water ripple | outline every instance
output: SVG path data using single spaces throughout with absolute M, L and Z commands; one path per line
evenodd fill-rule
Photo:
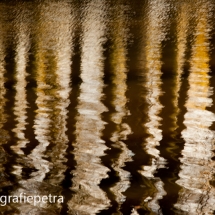
M 214 203 L 214 188 L 210 185 L 214 172 L 214 161 L 212 160 L 214 147 L 214 138 L 215 132 L 208 129 L 215 120 L 215 114 L 205 109 L 212 105 L 212 99 L 208 97 L 212 94 L 212 90 L 210 86 L 209 63 L 210 58 L 209 53 L 209 32 L 211 31 L 210 18 L 211 20 L 210 11 L 212 7 L 209 0 L 203 4 L 196 5 L 202 8 L 195 13 L 198 17 L 195 24 L 196 28 L 194 34 L 195 37 L 192 48 L 192 55 L 190 63 L 191 65 L 190 74 L 188 78 L 189 82 L 188 98 L 186 104 L 187 111 L 184 122 L 186 129 L 181 133 L 185 141 L 184 149 L 182 152 L 183 157 L 181 159 L 181 170 L 179 174 L 179 179 L 177 182 L 182 188 L 180 192 L 178 201 L 174 206 L 185 214 L 209 214 L 215 210 Z
M 214 189 L 214 134 L 215 117 L 213 100 L 214 94 L 213 84 L 214 32 L 214 4 L 212 0 L 177 1 L 167 0 L 139 1 L 120 0 L 114 1 L 104 0 L 64 0 L 58 1 L 49 0 L 45 1 L 4 1 L 0 3 L 0 108 L 0 189 L 1 195 L 45 195 L 64 195 L 64 204 L 41 202 L 37 205 L 11 202 L 1 207 L 2 198 L 0 198 L 1 214 L 86 214 L 122 214 L 126 215 L 149 214 L 213 214 L 215 210 Z
M 11 146 L 15 153 L 19 154 L 21 156 L 25 155 L 22 148 L 25 148 L 27 143 L 30 141 L 25 137 L 25 133 L 27 122 L 27 117 L 26 113 L 27 113 L 26 109 L 28 108 L 26 92 L 26 87 L 27 83 L 26 79 L 27 75 L 26 69 L 27 65 L 30 45 L 30 38 L 29 25 L 30 23 L 26 21 L 29 20 L 29 10 L 23 7 L 17 7 L 17 11 L 14 11 L 18 14 L 14 24 L 16 35 L 15 39 L 16 41 L 16 45 L 15 68 L 16 72 L 15 76 L 16 82 L 15 87 L 16 93 L 15 95 L 14 114 L 16 117 L 16 122 L 17 120 L 16 126 L 13 130 L 18 140 L 16 145 Z M 22 178 L 22 171 L 23 165 L 15 165 L 14 168 L 14 174 Z M 24 10 L 26 13 L 20 13 L 19 9 L 20 10 Z
M 162 130 L 159 128 L 161 119 L 158 114 L 162 111 L 162 106 L 159 99 L 162 94 L 161 89 L 161 76 L 162 74 L 161 69 L 162 61 L 161 63 L 162 51 L 162 42 L 165 38 L 166 31 L 165 26 L 165 21 L 168 19 L 167 12 L 169 10 L 169 6 L 167 2 L 162 0 L 157 1 L 149 2 L 147 14 L 146 45 L 146 88 L 147 90 L 146 99 L 148 103 L 148 121 L 145 125 L 150 136 L 146 140 L 145 148 L 148 154 L 152 156 L 151 160 L 151 164 L 143 166 L 143 170 L 140 171 L 143 176 L 150 179 L 153 183 L 157 191 L 150 196 L 145 201 L 152 212 L 157 214 L 161 214 L 160 207 L 158 201 L 160 199 L 166 194 L 163 187 L 164 185 L 159 177 L 153 177 L 157 169 L 165 167 L 166 163 L 165 159 L 159 155 L 160 153 L 156 147 L 160 145 L 160 142 L 162 138 Z
M 101 114 L 107 110 L 101 101 L 103 95 L 102 92 L 104 86 L 102 78 L 103 76 L 103 46 L 105 39 L 105 30 L 106 26 L 105 17 L 106 11 L 104 2 L 97 0 L 99 1 L 91 1 L 86 3 L 83 9 L 84 16 L 82 21 L 81 54 L 81 75 L 82 82 L 80 86 L 80 95 L 77 109 L 79 114 L 77 117 L 76 130 L 76 140 L 73 144 L 74 148 L 74 158 L 76 162 L 76 168 L 73 172 L 73 185 L 71 188 L 75 193 L 72 198 L 68 203 L 69 210 L 69 214 L 75 214 L 79 213 L 84 214 L 96 214 L 109 206 L 109 200 L 106 195 L 99 186 L 101 180 L 107 177 L 107 172 L 109 169 L 101 164 L 100 157 L 104 155 L 104 152 L 107 148 L 101 138 L 105 123 L 101 118 Z
M 119 177 L 119 182 L 109 189 L 114 193 L 118 206 L 118 210 L 120 210 L 121 205 L 125 200 L 126 196 L 122 193 L 126 191 L 130 184 L 130 173 L 124 170 L 125 162 L 132 161 L 132 153 L 124 142 L 129 134 L 131 134 L 131 129 L 128 124 L 123 122 L 124 118 L 130 114 L 126 106 L 127 102 L 126 94 L 127 88 L 126 79 L 127 81 L 127 68 L 126 64 L 127 58 L 128 31 L 127 28 L 128 22 L 127 18 L 125 14 L 125 9 L 119 4 L 113 12 L 113 19 L 111 27 L 112 31 L 112 41 L 113 41 L 111 57 L 111 66 L 113 74 L 113 99 L 112 103 L 115 110 L 111 117 L 112 121 L 116 124 L 116 128 L 114 132 L 111 137 L 111 141 L 113 142 L 112 146 L 120 149 L 121 151 L 119 154 L 118 158 L 113 161 L 112 167 L 117 173 Z M 117 33 L 120 32 L 120 34 Z

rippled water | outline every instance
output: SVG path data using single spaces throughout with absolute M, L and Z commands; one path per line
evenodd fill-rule
M 44 1 L 1 1 L 0 6 L 0 160 L 0 196 L 19 196 L 21 192 L 28 196 L 61 195 L 65 198 L 63 203 L 9 203 L 0 207 L 0 214 L 33 214 L 90 215 L 97 214 L 128 215 L 157 214 L 161 215 L 182 214 L 192 215 L 215 214 L 215 163 L 214 159 L 215 141 L 215 96 L 214 92 L 215 78 L 215 2 L 211 0 L 178 1 L 174 0 L 149 0 L 137 1 L 119 0 L 115 1 L 107 0 L 48 0 Z

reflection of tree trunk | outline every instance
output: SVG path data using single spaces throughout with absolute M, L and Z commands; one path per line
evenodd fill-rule
M 127 101 L 126 95 L 127 87 L 126 81 L 127 79 L 127 70 L 126 66 L 127 56 L 127 22 L 124 9 L 125 10 L 119 2 L 114 12 L 113 11 L 113 16 L 111 28 L 113 33 L 112 34 L 113 45 L 111 59 L 111 64 L 113 75 L 114 75 L 113 80 L 114 87 L 112 93 L 114 97 L 112 103 L 115 109 L 115 113 L 111 117 L 112 121 L 116 124 L 116 131 L 112 135 L 111 139 L 114 143 L 113 146 L 121 150 L 120 154 L 117 160 L 114 161 L 112 166 L 114 170 L 119 174 L 120 181 L 114 185 L 111 189 L 115 196 L 118 204 L 118 208 L 119 210 L 121 205 L 125 199 L 125 196 L 121 193 L 126 191 L 129 186 L 130 182 L 129 180 L 130 174 L 128 171 L 123 170 L 124 165 L 125 167 L 125 162 L 131 161 L 131 154 L 123 140 L 127 139 L 127 137 L 131 132 L 129 125 L 123 122 L 124 117 L 128 116 L 128 111 L 126 107 Z
M 209 77 L 209 33 L 210 29 L 209 20 L 209 11 L 211 7 L 209 0 L 203 4 L 197 4 L 196 7 L 198 19 L 197 19 L 194 43 L 192 48 L 191 67 L 190 75 L 188 79 L 190 88 L 188 91 L 188 99 L 186 103 L 187 112 L 185 116 L 184 124 L 188 127 L 181 133 L 186 143 L 182 152 L 183 156 L 181 159 L 182 164 L 180 174 L 179 172 L 180 179 L 176 182 L 182 186 L 177 204 L 174 206 L 185 213 L 183 214 L 211 214 L 215 209 L 214 199 L 215 189 L 210 184 L 210 180 L 212 180 L 214 172 L 214 161 L 212 160 L 214 147 L 214 132 L 209 129 L 210 126 L 215 119 L 215 115 L 205 108 L 212 106 L 212 99 L 208 98 L 212 94 L 209 84 L 210 75 Z
M 177 34 L 177 42 L 176 47 L 177 45 L 176 62 L 176 74 L 174 80 L 174 100 L 173 98 L 174 106 L 173 118 L 173 122 L 172 131 L 176 131 L 178 127 L 178 123 L 179 107 L 179 99 L 180 95 L 179 94 L 181 87 L 181 80 L 184 67 L 185 63 L 185 57 L 187 42 L 187 35 L 189 19 L 189 14 L 188 7 L 189 9 L 189 4 L 183 2 L 179 4 L 178 13 L 177 18 L 176 16 L 177 22 L 176 32 Z
M 45 47 L 47 46 L 51 48 L 53 44 L 51 43 L 51 39 L 48 31 L 51 23 L 44 23 L 41 21 L 38 24 L 38 28 L 36 34 L 36 38 L 35 63 L 36 70 L 35 71 L 36 75 L 35 77 L 37 82 L 36 95 L 37 96 L 36 103 L 37 107 L 35 120 L 34 121 L 34 125 L 35 137 L 39 144 L 34 148 L 29 156 L 33 161 L 35 167 L 38 171 L 34 172 L 31 176 L 37 181 L 43 181 L 47 173 L 49 172 L 52 165 L 48 160 L 44 159 L 46 148 L 50 145 L 52 112 L 53 101 L 53 97 L 52 92 L 56 77 L 52 70 L 54 70 L 56 65 L 55 59 L 53 55 L 53 50 L 47 50 Z M 45 5 L 41 5 L 41 20 L 44 20 L 48 21 L 46 16 L 51 16 L 50 12 L 46 11 Z
M 49 153 L 47 154 L 53 164 L 53 166 L 49 173 L 48 179 L 49 183 L 55 185 L 59 185 L 63 181 L 64 177 L 64 173 L 66 170 L 66 165 L 64 164 L 66 161 L 65 155 L 67 147 L 68 142 L 68 138 L 66 134 L 67 129 L 66 124 L 67 116 L 68 112 L 67 108 L 69 104 L 69 95 L 71 91 L 70 83 L 71 71 L 71 60 L 73 44 L 72 43 L 72 30 L 74 30 L 74 11 L 71 10 L 72 6 L 66 3 L 63 5 L 62 2 L 58 4 L 61 8 L 61 13 L 59 13 L 60 21 L 59 23 L 54 23 L 56 26 L 52 28 L 57 30 L 56 38 L 55 59 L 55 66 L 54 70 L 55 76 L 55 81 L 54 85 L 55 87 L 52 91 L 52 96 L 56 99 L 53 102 L 51 128 L 52 126 L 52 135 L 51 140 L 54 145 Z
M 2 12 L 5 8 L 4 6 L 0 4 L 0 53 L 0 169 L 1 173 L 0 178 L 0 188 L 10 185 L 11 185 L 6 176 L 5 171 L 4 165 L 7 161 L 7 155 L 2 146 L 3 145 L 7 143 L 8 139 L 8 133 L 3 127 L 7 120 L 7 115 L 5 114 L 6 98 L 5 100 L 6 90 L 4 85 L 5 83 L 5 72 L 6 74 L 5 64 L 6 46 L 5 35 L 7 34 L 8 26 L 3 22 L 3 18 L 1 16 Z
M 81 43 L 82 47 L 81 66 L 81 78 L 83 82 L 80 86 L 80 90 L 79 103 L 77 108 L 79 113 L 77 117 L 76 130 L 76 141 L 74 144 L 74 158 L 76 162 L 76 169 L 73 173 L 74 176 L 72 180 L 73 184 L 72 189 L 75 193 L 70 201 L 68 202 L 69 212 L 71 214 L 79 213 L 84 214 L 96 214 L 110 205 L 106 195 L 99 186 L 102 179 L 107 177 L 107 173 L 108 169 L 100 163 L 100 158 L 104 153 L 107 148 L 104 144 L 104 142 L 101 138 L 101 134 L 105 123 L 101 118 L 101 114 L 107 110 L 101 101 L 102 97 L 102 92 L 104 85 L 102 80 L 103 74 L 103 47 L 106 23 L 105 22 L 106 11 L 104 10 L 105 6 L 103 1 L 97 0 L 88 2 L 84 10 L 84 18 L 82 24 L 82 34 Z
M 155 171 L 159 168 L 162 168 L 165 164 L 165 159 L 159 156 L 159 151 L 155 148 L 160 145 L 160 141 L 162 138 L 161 129 L 159 129 L 160 123 L 161 118 L 159 117 L 162 107 L 159 100 L 162 94 L 161 89 L 161 65 L 162 65 L 161 61 L 162 51 L 161 44 L 164 39 L 166 34 L 165 23 L 167 19 L 167 15 L 168 5 L 165 0 L 157 0 L 155 1 L 150 1 L 148 5 L 147 15 L 146 36 L 146 54 L 146 88 L 147 90 L 146 99 L 149 105 L 148 110 L 148 121 L 145 125 L 150 136 L 146 140 L 146 144 L 145 148 L 148 154 L 152 156 L 151 165 L 143 167 L 142 175 L 146 177 L 153 182 L 156 189 L 155 193 L 148 197 L 145 201 L 150 209 L 155 213 L 160 214 L 158 200 L 162 198 L 165 193 L 163 187 L 163 183 L 159 178 L 155 178 L 154 175 Z
M 64 178 L 64 173 L 67 167 L 63 164 L 66 160 L 65 155 L 67 147 L 68 139 L 66 135 L 66 130 L 67 108 L 69 104 L 70 83 L 72 46 L 72 36 L 73 20 L 72 5 L 62 1 L 58 3 L 51 2 L 39 5 L 39 19 L 33 31 L 36 43 L 35 54 L 35 78 L 37 82 L 36 95 L 37 95 L 36 104 L 37 104 L 36 117 L 34 123 L 35 134 L 38 144 L 28 156 L 30 163 L 38 170 L 30 174 L 29 179 L 19 181 L 20 187 L 12 193 L 19 196 L 21 192 L 31 196 L 38 195 L 43 196 L 48 194 L 59 196 L 62 190 L 61 185 Z M 27 204 L 19 204 L 15 206 L 23 213 L 31 213 L 40 214 L 45 212 L 48 214 L 59 214 L 61 207 L 58 203 L 52 204 L 40 202 L 37 206 Z M 22 51 L 16 53 L 21 55 L 16 57 L 18 65 L 24 70 L 25 62 L 20 60 L 25 56 L 23 52 L 24 48 L 19 46 L 27 43 L 26 37 L 21 37 L 21 41 L 17 49 Z M 17 74 L 17 92 L 25 91 L 26 83 L 19 84 L 20 80 L 25 80 L 25 76 L 21 76 Z M 25 94 L 22 94 L 22 105 L 27 103 Z M 51 152 L 47 152 L 47 146 L 51 147 Z M 16 148 L 24 147 L 20 143 Z M 22 32 L 18 32 L 18 35 L 22 35 Z M 24 19 L 19 25 L 26 21 Z M 20 117 L 21 112 L 18 113 Z M 49 161 L 45 158 L 48 157 Z M 58 18 L 56 21 L 56 15 Z M 20 30 L 23 28 L 17 28 Z
M 28 58 L 28 53 L 30 44 L 29 37 L 29 24 L 27 20 L 29 20 L 29 10 L 23 10 L 21 14 L 18 18 L 14 24 L 16 35 L 15 39 L 16 43 L 15 70 L 16 74 L 15 75 L 16 80 L 15 89 L 16 90 L 15 99 L 14 115 L 16 116 L 16 120 L 17 122 L 15 127 L 13 130 L 18 140 L 16 145 L 11 146 L 15 153 L 19 154 L 23 158 L 18 160 L 22 162 L 22 163 L 26 161 L 22 148 L 25 148 L 27 143 L 30 141 L 25 137 L 25 133 L 27 121 L 26 110 L 28 108 L 26 94 L 26 87 L 27 83 L 26 80 L 27 74 L 26 69 Z M 14 174 L 20 178 L 21 178 L 22 170 L 24 164 L 18 166 L 18 165 L 14 166 Z M 25 8 L 22 7 L 18 7 L 16 13 L 20 13 L 19 9 L 20 10 Z

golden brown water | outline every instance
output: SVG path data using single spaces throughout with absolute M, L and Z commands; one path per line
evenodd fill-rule
M 133 1 L 123 0 L 112 1 L 100 0 L 68 0 L 48 1 L 4 1 L 0 3 L 0 162 L 0 196 L 19 196 L 22 192 L 29 196 L 60 195 L 64 197 L 64 203 L 20 203 L 12 202 L 0 207 L 0 214 L 32 214 L 91 215 L 95 214 L 114 215 L 128 215 L 157 214 L 168 215 L 181 214 L 194 215 L 215 214 L 215 163 L 214 158 L 215 123 L 214 86 L 215 82 L 214 63 L 215 51 L 214 47 L 215 39 L 214 23 L 215 19 L 215 3 L 211 0 L 178 1 L 170 0 Z

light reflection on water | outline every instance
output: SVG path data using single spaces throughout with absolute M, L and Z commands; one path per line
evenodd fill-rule
M 151 160 L 151 164 L 147 166 L 143 166 L 142 175 L 152 180 L 156 189 L 153 194 L 149 196 L 143 201 L 148 203 L 147 204 L 151 211 L 157 214 L 162 214 L 158 201 L 166 194 L 163 187 L 163 183 L 159 177 L 154 177 L 156 170 L 160 168 L 164 168 L 166 163 L 165 159 L 160 156 L 160 151 L 155 147 L 159 145 L 162 138 L 162 130 L 159 128 L 161 119 L 158 114 L 161 112 L 162 106 L 159 99 L 162 94 L 161 87 L 161 74 L 162 76 L 161 68 L 162 64 L 161 59 L 162 55 L 161 50 L 162 46 L 161 45 L 162 41 L 164 40 L 166 35 L 165 22 L 168 18 L 167 11 L 169 10 L 169 6 L 167 2 L 162 0 L 158 0 L 149 3 L 147 12 L 146 43 L 145 51 L 146 59 L 145 58 L 146 64 L 145 63 L 146 71 L 146 88 L 147 92 L 145 96 L 148 104 L 148 121 L 145 125 L 150 136 L 146 140 L 145 149 L 148 154 L 152 156 Z
M 209 0 L 177 3 L 173 1 L 165 0 L 145 1 L 140 6 L 138 1 L 119 0 L 115 2 L 95 0 L 82 1 L 57 1 L 36 2 L 18 1 L 1 3 L 0 16 L 0 156 L 1 165 L 0 188 L 1 195 L 18 195 L 22 192 L 28 195 L 65 195 L 64 205 L 43 203 L 38 205 L 13 203 L 0 208 L 3 213 L 16 214 L 149 214 L 166 214 L 165 208 L 169 207 L 170 214 L 213 214 L 215 210 L 214 189 L 214 132 L 211 128 L 215 120 L 215 115 L 210 107 L 214 106 L 212 96 L 214 92 L 210 80 L 213 74 L 212 57 L 214 40 L 213 19 L 213 2 Z M 173 71 L 168 71 L 167 62 L 172 65 Z M 135 95 L 135 89 L 146 90 Z M 141 68 L 136 72 L 134 64 L 138 64 Z M 166 52 L 174 49 L 174 56 Z M 169 114 L 164 111 L 173 108 Z M 171 167 L 173 159 L 175 168 Z M 172 191 L 168 186 L 177 189 Z M 179 141 L 178 136 L 185 141 Z M 140 110 L 139 115 L 134 112 Z M 72 127 L 70 122 L 75 122 Z M 171 97 L 165 97 L 165 93 Z M 186 112 L 183 116 L 183 108 Z
M 7 46 L 6 45 L 6 41 L 5 34 L 7 34 L 7 28 L 5 28 L 5 24 L 3 20 L 4 19 L 1 19 L 0 24 L 0 32 L 1 30 L 0 39 L 0 106 L 0 138 L 0 168 L 1 172 L 0 181 L 0 187 L 1 189 L 6 186 L 10 185 L 10 181 L 9 181 L 6 173 L 5 172 L 5 166 L 4 166 L 7 161 L 8 157 L 8 155 L 5 151 L 3 147 L 4 144 L 7 144 L 9 137 L 8 132 L 5 128 L 4 130 L 4 125 L 7 121 L 7 115 L 5 112 L 6 101 L 7 101 L 5 97 L 6 93 L 6 90 L 4 86 L 5 81 L 6 66 L 5 59 Z M 1 6 L 0 12 L 1 12 L 6 8 L 2 7 Z M 1 14 L 0 17 L 2 18 Z
M 114 193 L 118 206 L 118 210 L 120 211 L 121 204 L 124 202 L 126 197 L 122 193 L 126 191 L 130 184 L 130 173 L 124 170 L 125 162 L 129 162 L 132 161 L 132 152 L 128 148 L 124 142 L 127 138 L 127 136 L 131 133 L 131 129 L 127 123 L 123 122 L 125 117 L 129 115 L 129 111 L 126 106 L 128 102 L 126 96 L 127 86 L 126 82 L 127 78 L 127 59 L 128 31 L 127 33 L 128 18 L 126 16 L 122 6 L 119 1 L 117 6 L 113 12 L 113 18 L 111 24 L 113 45 L 110 60 L 111 70 L 113 74 L 112 84 L 114 85 L 112 95 L 113 93 L 113 99 L 112 104 L 115 110 L 111 117 L 112 121 L 116 124 L 116 128 L 110 139 L 113 142 L 112 146 L 117 148 L 121 150 L 119 157 L 113 161 L 112 167 L 117 173 L 119 177 L 119 182 L 109 189 Z
M 25 9 L 25 13 L 20 13 L 20 9 L 23 7 L 19 7 L 17 13 L 21 15 L 16 17 L 18 18 L 15 21 L 14 26 L 16 45 L 15 67 L 16 73 L 15 77 L 16 79 L 15 91 L 16 89 L 14 108 L 14 113 L 16 117 L 17 124 L 13 130 L 18 140 L 16 145 L 10 147 L 18 154 L 23 155 L 24 153 L 22 149 L 26 147 L 26 144 L 30 142 L 25 136 L 26 125 L 27 123 L 26 109 L 28 108 L 26 96 L 26 87 L 27 83 L 26 79 L 27 75 L 26 69 L 28 58 L 29 47 L 30 47 L 29 23 L 27 21 L 29 17 L 29 11 Z M 21 177 L 22 171 L 22 166 L 15 165 L 14 168 L 14 172 L 17 176 Z
M 22 176 L 22 166 L 15 166 L 14 174 L 19 177 L 19 181 L 20 187 L 12 193 L 15 195 L 20 195 L 20 193 L 25 193 L 28 195 L 38 195 L 42 196 L 45 194 L 53 193 L 60 195 L 62 189 L 58 186 L 64 179 L 64 173 L 68 167 L 64 164 L 67 160 L 65 156 L 68 142 L 68 138 L 66 134 L 67 126 L 66 128 L 69 99 L 69 94 L 71 90 L 70 83 L 71 66 L 72 44 L 72 35 L 71 31 L 73 24 L 73 20 L 71 8 L 66 4 L 60 3 L 61 8 L 59 11 L 59 4 L 39 5 L 40 12 L 39 14 L 41 22 L 38 22 L 38 26 L 34 26 L 33 33 L 36 39 L 36 54 L 35 59 L 36 63 L 35 68 L 35 78 L 37 82 L 36 92 L 37 98 L 36 102 L 37 106 L 35 124 L 34 126 L 35 136 L 39 143 L 27 157 L 30 165 L 38 170 L 30 174 L 26 181 Z M 25 24 L 29 17 L 25 17 L 25 20 L 16 20 L 18 24 L 17 31 L 18 36 L 17 45 L 16 65 L 17 71 L 16 75 L 17 83 L 15 86 L 16 91 L 15 100 L 15 114 L 18 122 L 14 131 L 19 139 L 17 146 L 12 146 L 15 153 L 24 154 L 21 148 L 25 147 L 27 142 L 22 131 L 25 129 L 23 119 L 27 119 L 25 110 L 27 106 L 26 95 L 26 66 L 27 58 L 26 53 L 29 46 L 29 38 L 23 38 L 30 33 L 23 30 L 23 26 L 19 26 L 19 23 Z M 39 214 L 45 212 L 49 214 L 55 214 L 60 211 L 61 206 L 57 204 L 51 207 L 46 204 L 41 203 L 39 208 L 32 205 L 27 205 L 19 204 L 17 208 L 23 213 L 34 213 Z M 53 11 L 58 14 L 59 19 L 56 23 Z M 56 52 L 47 53 L 54 47 Z M 53 65 L 47 66 L 46 61 L 50 61 Z M 56 29 L 54 33 L 50 35 L 51 29 Z M 51 144 L 51 151 L 46 149 Z M 23 157 L 18 160 L 27 160 Z M 47 156 L 50 160 L 50 162 L 47 161 Z M 51 7 L 51 14 L 49 10 Z
M 211 8 L 210 2 L 206 1 L 204 5 L 200 4 L 201 8 L 197 13 L 198 18 L 196 21 L 196 27 L 194 35 L 194 40 L 192 48 L 191 67 L 191 71 L 188 79 L 189 83 L 188 98 L 186 104 L 187 112 L 185 116 L 184 124 L 186 125 L 186 129 L 181 133 L 186 142 L 182 153 L 183 157 L 181 159 L 181 169 L 177 183 L 182 186 L 177 204 L 175 206 L 180 210 L 184 212 L 183 214 L 212 214 L 215 209 L 214 188 L 209 181 L 213 179 L 214 169 L 214 161 L 212 160 L 214 147 L 214 132 L 209 129 L 215 119 L 215 114 L 207 110 L 206 108 L 211 106 L 213 101 L 210 97 L 212 93 L 212 89 L 210 86 L 209 63 L 209 34 L 211 30 L 209 24 L 211 20 L 210 12 Z
M 174 110 L 175 110 L 173 115 L 174 121 L 174 125 L 173 130 L 175 131 L 178 127 L 178 117 L 180 110 L 178 106 L 179 104 L 179 99 L 180 95 L 179 93 L 181 88 L 183 71 L 185 64 L 185 57 L 187 49 L 188 39 L 188 26 L 190 19 L 190 14 L 189 5 L 187 2 L 183 2 L 178 6 L 176 30 L 177 38 L 176 37 L 177 42 L 176 65 L 176 75 L 174 83 L 175 83 L 174 94 Z
M 80 95 L 78 98 L 78 113 L 76 127 L 76 139 L 74 143 L 74 158 L 76 162 L 76 166 L 73 172 L 72 185 L 71 189 L 75 192 L 72 198 L 68 203 L 69 210 L 69 214 L 81 213 L 86 214 L 95 214 L 109 206 L 109 201 L 104 191 L 98 186 L 102 179 L 107 177 L 108 168 L 101 164 L 100 157 L 104 155 L 104 152 L 107 148 L 104 141 L 101 138 L 102 131 L 104 128 L 105 122 L 101 119 L 101 115 L 104 111 L 108 111 L 101 101 L 103 95 L 102 92 L 104 85 L 102 78 L 103 76 L 103 63 L 104 59 L 102 46 L 105 41 L 105 30 L 106 26 L 105 17 L 107 9 L 102 1 L 99 0 L 95 1 L 86 2 L 83 19 L 81 25 L 82 30 L 81 45 L 81 75 L 82 82 L 80 86 Z

